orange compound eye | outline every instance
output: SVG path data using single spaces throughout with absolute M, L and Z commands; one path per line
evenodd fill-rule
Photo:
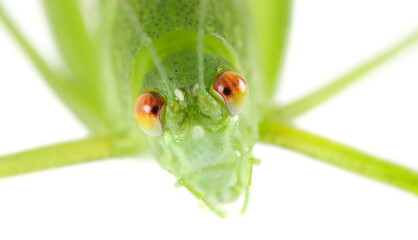
M 152 136 L 158 136 L 162 135 L 163 131 L 160 115 L 163 107 L 165 103 L 165 99 L 161 94 L 154 92 L 145 92 L 138 97 L 135 104 L 135 108 L 134 112 L 136 120 L 139 125 L 144 132 Z
M 244 108 L 248 93 L 248 89 L 247 84 L 245 80 L 242 76 L 237 73 L 230 71 L 225 71 L 218 75 L 213 83 L 213 90 L 221 96 L 225 102 L 227 107 L 229 111 L 232 115 L 238 115 Z

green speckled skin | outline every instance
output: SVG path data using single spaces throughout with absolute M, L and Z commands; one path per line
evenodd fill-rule
M 239 0 L 208 0 L 204 2 L 197 0 L 167 0 L 161 1 L 139 0 L 121 1 L 119 6 L 121 11 L 116 20 L 115 39 L 115 58 L 120 59 L 117 72 L 120 78 L 127 82 L 131 107 L 139 95 L 146 91 L 156 91 L 161 93 L 167 100 L 161 118 L 164 131 L 162 137 L 145 136 L 149 143 L 151 149 L 161 166 L 175 176 L 179 182 L 205 203 L 209 208 L 217 213 L 222 215 L 224 205 L 235 201 L 248 190 L 253 162 L 251 150 L 258 139 L 258 113 L 257 104 L 260 94 L 255 85 L 259 78 L 253 63 L 254 59 L 251 39 L 250 16 L 246 2 Z M 212 90 L 212 83 L 218 74 L 228 69 L 240 73 L 247 81 L 249 88 L 249 99 L 243 112 L 236 116 L 232 116 L 221 98 Z M 204 87 L 199 84 L 199 77 L 203 76 Z
M 169 55 L 164 61 L 164 65 L 168 75 L 168 77 L 172 87 L 179 88 L 186 88 L 192 86 L 198 82 L 195 81 L 199 78 L 197 58 L 197 52 L 188 50 L 184 51 L 180 51 Z M 206 88 L 209 88 L 213 79 L 220 71 L 231 70 L 235 70 L 231 63 L 219 56 L 208 54 L 204 54 L 204 76 Z M 154 81 L 160 77 L 157 69 L 155 68 L 144 77 L 141 90 L 150 90 L 157 89 L 165 95 L 168 95 L 168 91 L 165 87 L 162 81 Z M 190 70 L 195 69 L 196 71 Z
M 217 0 L 207 1 L 204 12 L 206 20 L 204 25 L 199 26 L 200 8 L 201 0 L 119 0 L 120 4 L 119 7 L 121 11 L 117 17 L 114 42 L 116 51 L 114 51 L 118 73 L 123 79 L 127 79 L 135 59 L 141 50 L 145 48 L 148 43 L 154 44 L 157 39 L 168 33 L 178 30 L 190 30 L 196 33 L 201 26 L 204 29 L 205 33 L 217 37 L 222 44 L 227 44 L 232 50 L 236 54 L 235 58 L 246 58 L 241 63 L 245 68 L 250 66 L 246 60 L 248 60 L 249 50 L 248 41 L 251 34 L 248 27 L 250 25 L 248 9 L 245 1 L 239 0 L 229 0 L 225 1 Z M 183 35 L 179 34 L 168 40 L 174 43 L 182 40 Z M 197 44 L 188 46 L 189 49 L 198 47 Z

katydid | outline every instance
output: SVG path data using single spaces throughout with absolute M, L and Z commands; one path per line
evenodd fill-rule
M 402 50 L 418 41 L 418 32 L 414 33 L 398 44 L 349 74 L 301 100 L 284 107 L 272 106 L 270 102 L 280 75 L 289 23 L 291 2 L 287 0 L 251 1 L 212 1 L 206 0 L 166 1 L 128 0 L 103 1 L 100 7 L 100 22 L 94 31 L 88 29 L 77 1 L 64 1 L 44 0 L 46 12 L 51 23 L 51 28 L 69 74 L 53 68 L 43 60 L 18 30 L 0 7 L 0 18 L 22 46 L 50 85 L 83 123 L 91 130 L 92 138 L 43 148 L 0 158 L 0 176 L 8 176 L 58 166 L 108 157 L 139 154 L 151 151 L 161 166 L 177 178 L 179 184 L 185 187 L 219 216 L 225 216 L 224 205 L 247 195 L 251 182 L 252 167 L 257 161 L 251 151 L 255 143 L 261 141 L 286 147 L 369 177 L 418 193 L 418 176 L 416 172 L 298 129 L 291 125 L 290 120 L 323 102 Z

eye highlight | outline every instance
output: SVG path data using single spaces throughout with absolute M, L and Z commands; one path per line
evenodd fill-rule
M 248 93 L 248 89 L 247 84 L 244 78 L 239 74 L 232 71 L 225 71 L 218 75 L 213 83 L 213 90 L 219 95 L 223 98 L 229 111 L 233 115 L 238 115 L 244 108 Z
M 135 104 L 134 110 L 134 114 L 137 122 L 142 130 L 146 133 L 152 136 L 158 136 L 162 135 L 163 131 L 161 120 L 160 116 L 161 116 L 162 109 L 165 104 L 165 100 L 163 96 L 156 92 L 145 92 L 138 97 Z

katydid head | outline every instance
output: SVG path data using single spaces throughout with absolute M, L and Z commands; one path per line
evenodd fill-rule
M 255 105 L 246 100 L 250 97 L 247 83 L 243 77 L 237 73 L 230 67 L 225 67 L 225 63 L 219 65 L 219 58 L 210 55 L 205 57 L 205 85 L 201 86 L 196 78 L 189 77 L 199 75 L 197 66 L 177 75 L 178 69 L 171 69 L 176 67 L 165 62 L 165 67 L 170 77 L 169 88 L 159 87 L 150 88 L 153 74 L 149 75 L 144 79 L 144 85 L 149 89 L 142 92 L 137 99 L 135 106 L 135 114 L 139 125 L 147 135 L 152 150 L 161 166 L 177 177 L 179 182 L 205 203 L 213 210 L 218 211 L 223 205 L 236 201 L 248 188 L 252 164 L 252 148 L 256 140 L 257 132 L 257 122 L 253 114 Z M 169 98 L 167 92 L 168 88 L 172 90 L 174 98 Z M 176 61 L 182 60 L 175 57 Z

